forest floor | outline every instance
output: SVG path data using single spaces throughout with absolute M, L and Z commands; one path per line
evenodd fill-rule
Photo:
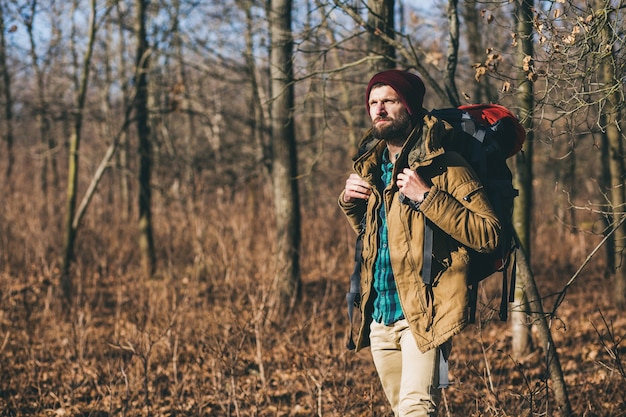
M 77 304 L 70 309 L 62 309 L 51 282 L 35 275 L 25 278 L 2 276 L 0 315 L 0 416 L 390 416 L 367 349 L 356 354 L 344 348 L 347 324 L 345 301 L 346 281 L 321 277 L 305 282 L 302 301 L 288 321 L 268 321 L 268 292 L 249 278 L 242 280 L 224 276 L 224 281 L 210 280 L 204 273 L 145 281 L 128 276 L 101 275 L 85 282 Z M 608 279 L 591 272 L 572 285 L 550 322 L 574 415 L 590 417 L 626 417 L 626 377 L 624 367 L 626 317 L 611 307 L 611 287 Z M 439 416 L 559 416 L 552 382 L 547 373 L 547 358 L 533 330 L 534 350 L 519 361 L 511 358 L 511 324 L 485 319 L 485 310 L 476 325 L 470 325 L 454 342 L 451 364 L 452 387 L 445 389 Z M 571 273 L 554 271 L 539 277 L 546 311 L 550 310 Z

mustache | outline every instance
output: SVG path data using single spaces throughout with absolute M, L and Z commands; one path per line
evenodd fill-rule
M 374 119 L 374 123 L 378 122 L 379 121 L 393 121 L 394 119 L 390 117 L 384 116 L 380 117 L 378 117 Z

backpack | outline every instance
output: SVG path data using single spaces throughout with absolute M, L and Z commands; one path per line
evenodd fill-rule
M 461 107 L 431 110 L 430 114 L 449 123 L 454 128 L 454 137 L 446 150 L 455 151 L 462 155 L 477 174 L 486 192 L 488 198 L 502 226 L 501 244 L 497 250 L 489 255 L 472 251 L 468 277 L 470 322 L 475 322 L 478 288 L 480 282 L 498 272 L 502 273 L 502 292 L 499 315 L 502 322 L 508 319 L 508 302 L 514 302 L 516 264 L 515 257 L 517 241 L 512 222 L 513 199 L 519 194 L 512 184 L 512 174 L 505 161 L 520 151 L 527 135 L 516 117 L 505 107 L 493 104 L 462 105 Z M 354 307 L 360 302 L 360 287 L 361 235 L 357 239 L 355 254 L 355 268 L 350 277 L 350 290 L 346 296 L 348 307 L 348 314 L 351 326 Z M 423 281 L 429 286 L 432 282 L 431 271 L 432 247 L 433 224 L 427 220 L 425 227 Z M 355 349 L 351 329 L 347 349 Z
M 526 135 L 525 130 L 516 117 L 505 107 L 493 104 L 461 105 L 457 108 L 432 110 L 432 115 L 451 124 L 454 129 L 454 138 L 447 150 L 459 152 L 474 170 L 480 179 L 489 200 L 501 224 L 501 242 L 499 248 L 493 253 L 485 254 L 472 251 L 468 279 L 468 284 L 470 291 L 470 323 L 475 321 L 478 288 L 479 282 L 499 271 L 502 275 L 502 293 L 499 314 L 501 320 L 506 321 L 508 317 L 507 301 L 514 302 L 516 265 L 515 252 L 518 245 L 512 219 L 514 199 L 519 193 L 512 185 L 512 174 L 505 161 L 519 152 L 522 148 Z M 429 274 L 423 275 L 425 283 L 429 278 Z M 425 257 L 428 249 L 425 242 Z

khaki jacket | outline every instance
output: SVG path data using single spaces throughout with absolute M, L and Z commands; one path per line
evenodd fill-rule
M 356 342 L 357 351 L 369 345 L 369 326 L 371 322 L 373 269 L 378 247 L 378 210 L 381 204 L 386 204 L 391 262 L 402 308 L 420 350 L 425 351 L 441 345 L 463 329 L 468 323 L 468 290 L 466 282 L 470 257 L 468 248 L 481 252 L 493 252 L 499 243 L 500 224 L 475 174 L 458 153 L 444 151 L 444 143 L 452 138 L 450 125 L 426 114 L 423 127 L 417 127 L 410 135 L 395 164 L 392 183 L 380 194 L 375 185 L 380 177 L 380 162 L 386 145 L 384 141 L 373 139 L 368 132 L 361 143 L 359 154 L 354 161 L 353 170 L 372 185 L 372 193 L 368 199 L 352 203 L 344 203 L 342 193 L 338 202 L 356 233 L 361 232 L 361 221 L 364 220 L 361 278 L 361 324 Z M 407 166 L 432 182 L 432 189 L 417 211 L 400 202 L 398 188 L 395 182 L 398 173 Z M 433 266 L 433 282 L 431 287 L 423 283 L 422 275 L 425 217 L 434 223 Z

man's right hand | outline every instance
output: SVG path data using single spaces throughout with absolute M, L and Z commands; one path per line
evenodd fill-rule
M 367 200 L 371 192 L 371 188 L 370 184 L 355 173 L 352 173 L 346 181 L 346 183 L 343 198 L 344 202 L 348 203 L 353 202 L 358 199 Z

